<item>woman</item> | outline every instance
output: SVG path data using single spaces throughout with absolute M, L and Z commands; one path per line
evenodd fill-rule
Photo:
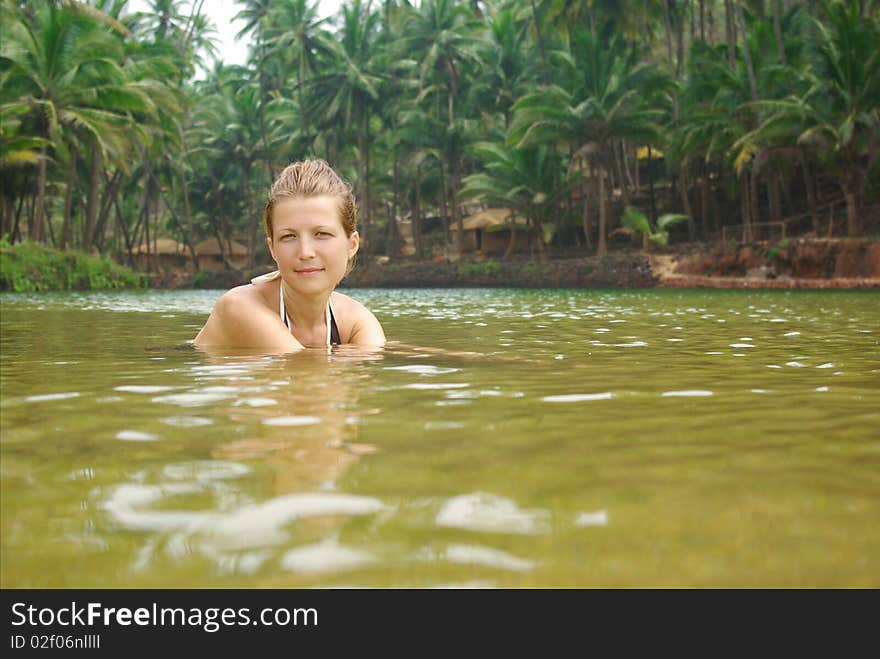
M 375 316 L 359 302 L 334 290 L 353 265 L 359 245 L 355 200 L 351 188 L 323 160 L 304 160 L 287 166 L 271 187 L 264 217 L 269 252 L 279 268 L 276 272 L 253 279 L 251 283 L 231 289 L 217 301 L 206 323 L 194 340 L 196 347 L 229 347 L 256 348 L 275 353 L 293 352 L 304 348 L 348 344 L 363 347 L 379 347 L 385 344 L 384 331 Z

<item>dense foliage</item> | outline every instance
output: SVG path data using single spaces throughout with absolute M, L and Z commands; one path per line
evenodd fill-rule
M 804 230 L 858 236 L 862 208 L 876 199 L 880 145 L 880 13 L 874 0 L 433 0 L 348 1 L 334 18 L 320 19 L 314 0 L 237 0 L 252 54 L 248 67 L 225 66 L 217 61 L 204 1 L 149 0 L 150 12 L 132 13 L 124 0 L 2 0 L 0 67 L 0 236 L 100 252 L 131 263 L 133 248 L 167 235 L 185 244 L 194 263 L 196 243 L 206 238 L 234 239 L 250 248 L 251 264 L 267 260 L 259 223 L 267 184 L 287 162 L 310 155 L 325 158 L 356 185 L 364 250 L 372 254 L 458 255 L 463 217 L 482 206 L 506 207 L 526 218 L 538 249 L 604 254 L 610 236 L 655 225 L 663 213 L 686 214 L 690 238 L 717 239 L 724 228 L 746 239 L 768 222 L 801 216 Z M 837 225 L 825 229 L 825 205 L 838 203 Z M 620 222 L 627 207 L 645 216 L 646 223 Z
M 12 246 L 0 240 L 0 291 L 22 292 L 119 289 L 142 288 L 147 286 L 147 276 L 115 263 L 109 259 L 77 252 L 64 252 L 30 241 Z

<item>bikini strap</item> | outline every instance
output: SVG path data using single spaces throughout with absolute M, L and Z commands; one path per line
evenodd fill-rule
M 328 347 L 341 344 L 338 328 L 328 299 L 325 315 L 325 322 L 327 329 L 327 333 L 326 344 Z M 283 280 L 279 284 L 279 314 L 284 324 L 292 335 L 292 328 L 285 308 L 283 296 Z

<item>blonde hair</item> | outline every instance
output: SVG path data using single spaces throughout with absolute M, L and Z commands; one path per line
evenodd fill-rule
M 356 231 L 356 218 L 357 208 L 352 186 L 344 180 L 323 159 L 308 159 L 291 163 L 286 167 L 271 185 L 264 213 L 264 228 L 270 242 L 273 238 L 273 211 L 276 203 L 285 198 L 304 197 L 329 196 L 336 198 L 339 212 L 339 219 L 348 238 Z M 345 274 L 349 274 L 354 267 L 355 255 L 349 259 Z

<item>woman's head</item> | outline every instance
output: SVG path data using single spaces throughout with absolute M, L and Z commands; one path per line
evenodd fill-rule
M 265 228 L 267 236 L 271 241 L 273 235 L 272 214 L 275 204 L 282 199 L 296 197 L 313 197 L 327 195 L 338 199 L 339 219 L 348 237 L 356 230 L 356 204 L 351 185 L 344 181 L 323 159 L 308 159 L 290 164 L 281 173 L 271 186 L 264 214 Z
M 270 189 L 264 213 L 264 226 L 268 240 L 271 244 L 275 236 L 275 228 L 273 224 L 275 206 L 286 199 L 319 197 L 326 196 L 335 199 L 338 212 L 338 218 L 347 238 L 356 232 L 356 204 L 351 185 L 342 179 L 323 159 L 307 159 L 292 163 L 285 168 L 273 183 Z M 346 275 L 354 266 L 354 255 L 349 259 Z

